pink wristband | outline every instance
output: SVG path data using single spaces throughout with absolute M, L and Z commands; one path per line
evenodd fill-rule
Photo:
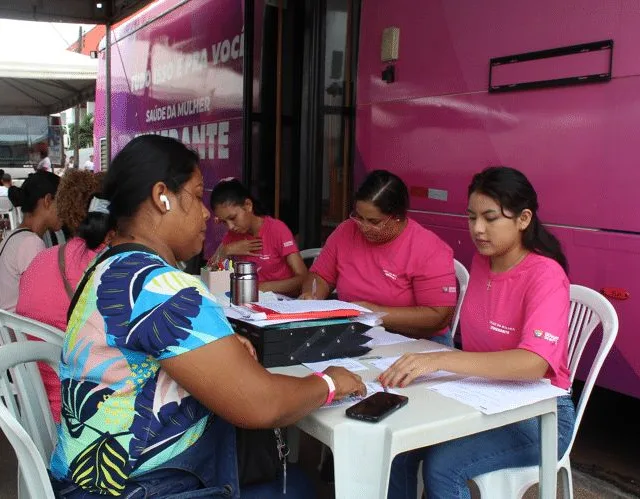
M 336 390 L 334 382 L 332 378 L 328 375 L 324 373 L 320 372 L 314 372 L 313 375 L 317 376 L 323 379 L 327 383 L 329 391 L 325 404 L 326 405 L 330 404 L 334 400 Z

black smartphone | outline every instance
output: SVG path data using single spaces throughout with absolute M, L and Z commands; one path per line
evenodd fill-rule
M 376 392 L 376 393 L 362 400 L 356 404 L 346 409 L 346 415 L 351 418 L 371 422 L 378 422 L 408 403 L 408 397 L 406 396 L 384 392 Z

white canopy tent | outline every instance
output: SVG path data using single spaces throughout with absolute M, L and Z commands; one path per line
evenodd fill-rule
M 74 53 L 64 50 L 52 53 L 43 50 L 35 53 L 28 53 L 13 51 L 4 51 L 0 57 L 0 115 L 46 115 L 59 112 L 81 102 L 92 100 L 95 93 L 95 83 L 97 72 L 97 61 L 85 55 Z
M 116 23 L 151 3 L 154 0 L 0 0 L 0 18 L 39 21 L 98 24 L 104 24 L 106 28 L 106 140 L 107 161 L 110 162 L 111 152 L 111 26 Z

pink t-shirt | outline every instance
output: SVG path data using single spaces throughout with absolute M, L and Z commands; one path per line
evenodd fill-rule
M 549 362 L 549 369 L 545 376 L 556 386 L 565 389 L 570 386 L 568 365 L 568 323 L 570 303 L 568 278 L 558 263 L 551 259 L 531 252 L 514 268 L 502 273 L 492 273 L 489 258 L 476 254 L 473 259 L 468 288 L 463 302 L 460 321 L 463 350 L 475 352 L 501 351 L 519 348 L 536 353 Z
M 43 251 L 35 257 L 20 279 L 19 294 L 16 309 L 18 314 L 40 321 L 65 331 L 67 327 L 67 311 L 70 304 L 70 300 L 64 286 L 58 263 L 58 246 L 54 246 Z M 89 263 L 97 256 L 97 251 L 88 249 L 84 241 L 77 237 L 69 240 L 64 248 L 65 258 L 65 273 L 71 287 L 74 291 Z M 40 370 L 49 400 L 54 421 L 59 422 L 60 417 L 61 401 L 60 385 L 58 377 L 47 365 L 39 364 Z
M 453 262 L 453 253 L 450 247 L 435 234 L 409 219 L 406 227 L 398 237 L 386 244 L 372 244 L 362 234 L 354 220 L 348 220 L 339 225 L 327 240 L 319 256 L 310 270 L 336 288 L 339 299 L 346 301 L 367 301 L 378 305 L 394 307 L 417 306 L 455 306 L 457 297 L 456 284 Z
M 0 309 L 15 312 L 18 299 L 19 285 L 20 278 L 36 255 L 45 249 L 45 244 L 41 238 L 36 234 L 27 230 L 23 230 L 11 237 L 11 233 L 5 235 L 0 246 Z
M 265 215 L 257 238 L 262 239 L 262 248 L 260 256 L 248 256 L 242 255 L 231 258 L 235 261 L 246 261 L 255 262 L 257 269 L 259 282 L 265 282 L 285 280 L 294 276 L 294 272 L 286 261 L 287 256 L 299 251 L 293 235 L 284 222 Z M 249 233 L 241 234 L 229 231 L 222 240 L 223 245 L 242 240 L 255 239 L 256 237 Z

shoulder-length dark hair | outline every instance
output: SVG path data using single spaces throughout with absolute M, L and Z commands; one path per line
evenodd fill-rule
M 544 228 L 538 216 L 538 203 L 537 194 L 531 183 L 523 173 L 513 168 L 501 166 L 487 168 L 474 176 L 468 189 L 468 195 L 475 193 L 481 193 L 495 200 L 501 207 L 503 215 L 509 218 L 517 217 L 524 209 L 529 209 L 533 215 L 530 223 L 522 235 L 523 246 L 528 250 L 553 259 L 568 273 L 568 263 L 557 238 Z M 512 215 L 505 214 L 505 210 L 509 211 Z

